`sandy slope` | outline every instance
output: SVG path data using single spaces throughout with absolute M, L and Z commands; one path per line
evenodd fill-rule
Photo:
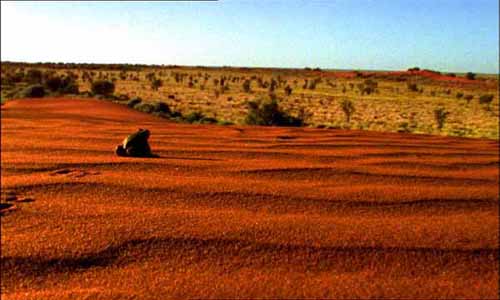
M 308 298 L 494 298 L 498 297 L 498 142 L 493 141 L 368 132 L 308 129 L 202 126 L 175 124 L 110 103 L 91 100 L 42 99 L 13 101 L 2 106 L 1 161 L 2 201 L 14 196 L 22 201 L 10 202 L 17 208 L 2 215 L 2 295 L 4 299 L 127 299 L 253 297 Z M 138 127 L 151 129 L 151 147 L 161 157 L 151 159 L 121 158 L 113 155 L 113 147 Z

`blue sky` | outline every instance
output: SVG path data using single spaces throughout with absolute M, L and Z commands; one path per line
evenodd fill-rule
M 1 2 L 1 61 L 29 61 L 168 64 L 217 66 L 310 67 L 345 69 L 400 70 L 415 66 L 443 71 L 499 73 L 499 9 L 497 0 L 330 0 L 320 1 L 270 0 L 250 1 L 223 0 L 216 2 L 37 2 Z

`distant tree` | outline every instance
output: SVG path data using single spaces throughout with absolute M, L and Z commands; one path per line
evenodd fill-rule
M 284 88 L 285 94 L 286 96 L 290 96 L 292 93 L 292 88 L 288 85 Z

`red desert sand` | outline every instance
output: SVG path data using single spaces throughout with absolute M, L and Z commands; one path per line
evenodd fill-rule
M 435 136 L 323 129 L 198 125 L 177 124 L 106 101 L 65 99 L 28 99 L 9 102 L 2 106 L 1 139 L 2 202 L 1 231 L 2 299 L 81 299 L 244 298 L 463 298 L 498 298 L 499 244 L 498 141 Z M 159 158 L 131 158 L 114 156 L 114 147 L 139 127 L 151 130 L 150 145 Z

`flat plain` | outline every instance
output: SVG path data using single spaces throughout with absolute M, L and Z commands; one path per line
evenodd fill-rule
M 338 129 L 200 125 L 181 124 L 133 110 L 124 105 L 91 99 L 44 98 L 7 101 L 1 108 L 1 175 L 2 196 L 1 237 L 2 299 L 137 299 L 184 298 L 400 298 L 490 299 L 498 297 L 499 264 L 498 249 L 499 203 L 498 184 L 499 140 Z M 114 156 L 113 148 L 137 128 L 148 128 L 152 133 L 150 145 L 159 158 L 125 158 Z

